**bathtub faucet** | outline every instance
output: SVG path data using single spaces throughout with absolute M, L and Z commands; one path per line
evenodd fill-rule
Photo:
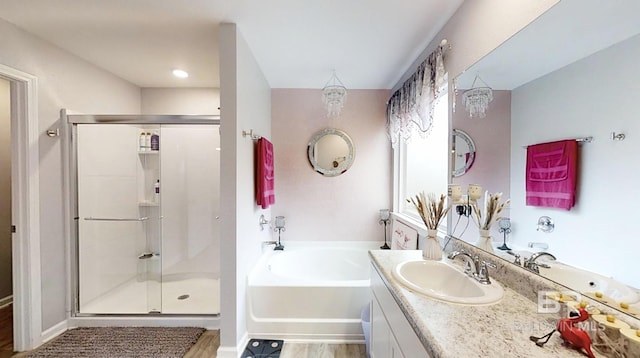
M 550 266 L 546 264 L 536 262 L 537 259 L 542 256 L 546 256 L 555 261 L 556 257 L 553 255 L 547 252 L 542 251 L 544 252 L 539 252 L 532 254 L 530 258 L 526 259 L 523 266 L 530 271 L 535 272 L 533 273 L 539 274 L 539 267 L 548 268 L 550 268 Z
M 278 244 L 278 241 L 263 241 L 262 244 L 262 249 L 264 252 L 264 247 L 270 245 L 274 245 L 274 249 L 275 251 Z

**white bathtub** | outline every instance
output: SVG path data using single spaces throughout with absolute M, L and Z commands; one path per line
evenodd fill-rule
M 249 275 L 247 300 L 248 316 L 247 326 L 250 337 L 310 341 L 316 340 L 342 342 L 364 342 L 360 317 L 362 308 L 370 301 L 368 250 L 378 248 L 379 242 L 285 242 L 285 251 L 266 251 Z

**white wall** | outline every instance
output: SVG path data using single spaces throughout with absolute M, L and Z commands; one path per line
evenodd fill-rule
M 272 94 L 272 140 L 274 144 L 276 202 L 273 208 L 274 215 L 284 215 L 287 220 L 287 230 L 282 235 L 282 240 L 304 241 L 349 240 L 383 240 L 383 229 L 378 223 L 379 209 L 391 207 L 391 180 L 390 143 L 386 135 L 385 123 L 386 103 L 391 93 L 387 90 L 349 90 L 347 101 L 339 118 L 333 120 L 326 117 L 320 89 L 273 89 Z M 344 174 L 334 177 L 325 177 L 314 171 L 308 160 L 307 145 L 316 132 L 328 127 L 344 130 L 351 138 L 355 148 L 355 159 L 353 165 Z
M 627 40 L 514 90 L 512 94 L 512 138 L 511 163 L 512 217 L 518 219 L 514 224 L 513 238 L 519 245 L 531 241 L 548 242 L 550 251 L 561 261 L 610 276 L 640 288 L 640 276 L 632 268 L 637 261 L 638 239 L 633 222 L 637 212 L 636 198 L 640 197 L 637 183 L 640 171 L 637 165 L 640 142 L 636 135 L 640 129 L 640 111 L 637 107 L 640 77 L 637 61 L 640 56 L 640 35 Z M 525 206 L 524 178 L 526 153 L 522 146 L 542 142 L 593 135 L 595 141 L 580 146 L 577 204 L 569 211 Z M 549 215 L 555 222 L 555 232 L 548 234 L 535 231 L 538 216 Z M 627 133 L 627 140 L 614 142 L 609 138 L 612 131 Z
M 188 115 L 218 115 L 220 112 L 220 90 L 217 88 L 142 88 L 141 93 L 141 114 L 165 114 Z
M 0 299 L 10 296 L 12 293 L 12 236 L 10 228 L 12 223 L 11 216 L 11 139 L 10 102 L 10 93 L 9 82 L 0 77 L 0 185 Z
M 256 134 L 271 138 L 271 90 L 263 74 L 250 49 L 235 24 L 225 23 L 220 26 L 221 124 L 221 186 L 224 190 L 221 196 L 221 205 L 224 209 L 221 219 L 221 344 L 217 357 L 237 357 L 247 333 L 246 324 L 246 285 L 247 275 L 261 253 L 261 241 L 271 239 L 269 230 L 260 231 L 259 221 L 260 213 L 271 218 L 271 209 L 263 210 L 255 206 L 254 183 L 254 140 L 242 137 L 242 131 L 253 129 Z M 276 176 L 276 188 L 279 180 Z
M 61 108 L 67 108 L 77 112 L 92 113 L 140 113 L 140 93 L 139 88 L 19 29 L 6 21 L 0 20 L 0 63 L 38 77 L 38 127 L 42 133 L 39 144 L 40 156 L 40 208 L 41 234 L 42 326 L 45 330 L 66 319 L 66 300 L 67 292 L 65 262 L 67 255 L 63 233 L 64 222 L 63 213 L 62 156 L 60 139 L 47 137 L 44 132 L 50 128 L 59 126 L 59 112 Z

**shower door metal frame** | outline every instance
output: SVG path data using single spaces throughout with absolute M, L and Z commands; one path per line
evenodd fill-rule
M 194 314 L 155 314 L 147 313 L 133 314 L 125 313 L 121 314 L 113 313 L 80 313 L 79 304 L 79 239 L 78 186 L 77 143 L 77 124 L 122 124 L 145 125 L 155 125 L 170 124 L 174 125 L 187 124 L 212 125 L 220 125 L 220 115 L 106 115 L 84 114 L 67 114 L 66 109 L 62 109 L 60 113 L 64 125 L 68 130 L 67 144 L 69 142 L 69 185 L 68 206 L 71 212 L 69 225 L 70 231 L 70 279 L 73 296 L 70 300 L 70 313 L 72 317 L 97 317 L 112 316 L 147 317 L 151 315 L 174 316 L 194 316 Z M 219 314 L 208 314 L 205 316 L 219 316 Z M 196 316 L 203 316 L 201 313 Z

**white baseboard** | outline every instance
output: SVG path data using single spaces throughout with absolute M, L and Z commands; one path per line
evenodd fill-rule
M 45 343 L 63 333 L 69 328 L 67 319 L 41 333 L 41 343 Z
M 217 351 L 217 358 L 241 358 L 242 355 L 246 346 L 249 341 L 248 333 L 246 331 L 244 335 L 240 340 L 237 346 L 235 347 L 224 346 L 220 346 Z
M 13 295 L 10 295 L 6 297 L 0 299 L 0 308 L 3 308 L 7 306 L 12 303 L 13 303 Z

